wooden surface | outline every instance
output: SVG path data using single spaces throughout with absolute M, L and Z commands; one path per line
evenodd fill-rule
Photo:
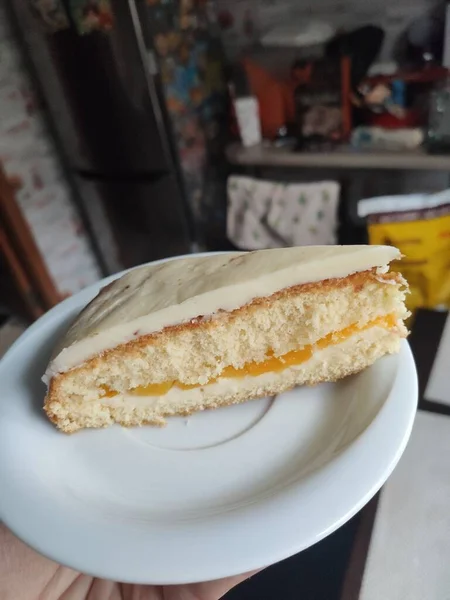
M 378 152 L 356 151 L 349 148 L 345 148 L 331 152 L 295 152 L 262 144 L 246 148 L 239 143 L 232 143 L 227 147 L 226 154 L 229 162 L 234 165 L 253 167 L 319 168 L 366 169 L 412 170 L 427 170 L 450 171 L 450 155 L 430 155 L 421 150 L 406 152 Z
M 44 310 L 35 294 L 27 274 L 13 248 L 5 231 L 0 222 L 0 255 L 6 263 L 11 274 L 12 279 L 15 283 L 18 293 L 23 301 L 29 316 L 33 320 L 39 318 L 44 312 Z
M 0 251 L 20 294 L 29 310 L 31 318 L 35 318 L 58 303 L 61 298 L 48 271 L 26 221 L 15 199 L 13 187 L 0 170 Z

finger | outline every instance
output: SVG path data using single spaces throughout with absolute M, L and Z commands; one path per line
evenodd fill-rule
M 69 587 L 79 574 L 70 569 L 62 567 L 42 556 L 30 548 L 13 535 L 4 525 L 0 523 L 0 597 L 5 600 L 30 600 L 40 597 L 59 597 L 62 592 Z
M 254 571 L 239 575 L 225 578 L 209 582 L 205 582 L 183 586 L 188 594 L 177 597 L 169 598 L 167 600 L 218 600 L 230 590 L 234 587 L 256 574 L 259 570 Z

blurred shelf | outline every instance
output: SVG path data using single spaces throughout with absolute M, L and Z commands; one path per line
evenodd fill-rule
M 327 168 L 360 169 L 382 169 L 450 171 L 450 155 L 427 154 L 424 150 L 389 152 L 359 151 L 346 146 L 331 152 L 296 152 L 263 144 L 246 148 L 239 143 L 232 143 L 227 148 L 227 157 L 229 162 L 234 165 L 254 167 Z

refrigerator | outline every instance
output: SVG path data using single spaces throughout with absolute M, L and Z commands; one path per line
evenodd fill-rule
M 222 50 L 210 2 L 195 0 L 11 0 L 12 14 L 48 111 L 49 119 L 86 222 L 108 272 L 115 268 L 108 260 L 108 246 L 104 244 L 106 220 L 118 245 L 122 264 L 126 267 L 167 256 L 189 253 L 205 246 L 209 218 L 220 210 L 224 202 L 226 169 L 223 151 L 225 137 L 226 87 L 222 72 Z

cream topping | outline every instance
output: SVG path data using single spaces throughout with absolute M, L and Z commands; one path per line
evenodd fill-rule
M 100 402 L 105 405 L 114 406 L 134 406 L 139 407 L 148 406 L 157 408 L 159 403 L 163 402 L 165 406 L 171 403 L 177 403 L 181 400 L 188 399 L 191 405 L 200 404 L 206 395 L 213 394 L 223 395 L 237 393 L 246 389 L 254 389 L 255 385 L 259 385 L 278 380 L 283 376 L 279 373 L 269 372 L 254 377 L 250 376 L 246 376 L 239 378 L 221 378 L 216 382 L 208 384 L 206 386 L 185 390 L 175 387 L 171 388 L 167 393 L 161 396 L 147 396 L 135 395 L 128 393 L 120 393 L 115 396 L 101 398 Z M 293 367 L 286 370 L 293 371 Z
M 206 256 L 196 256 L 143 266 L 132 270 L 105 287 L 82 311 L 58 345 L 44 377 L 46 383 L 53 376 L 79 365 L 99 353 L 144 335 L 159 331 L 166 327 L 187 322 L 195 318 L 204 317 L 212 318 L 220 310 L 231 311 L 260 297 L 264 297 L 291 286 L 333 278 L 339 278 L 376 267 L 381 268 L 401 256 L 397 248 L 387 246 L 312 246 Z

